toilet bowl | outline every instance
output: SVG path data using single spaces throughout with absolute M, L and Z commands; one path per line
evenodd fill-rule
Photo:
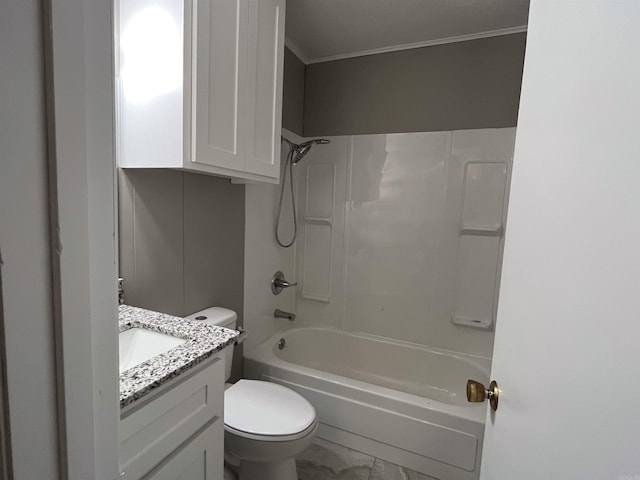
M 263 381 L 243 379 L 225 389 L 224 400 L 225 458 L 232 459 L 232 463 L 238 466 L 239 480 L 298 480 L 294 457 L 309 446 L 313 439 L 317 428 L 317 421 L 314 408 L 304 397 L 290 389 L 277 384 Z M 185 318 L 234 329 L 237 317 L 234 311 L 218 307 L 213 307 L 191 315 Z M 233 347 L 228 347 L 226 355 L 226 380 L 230 377 Z

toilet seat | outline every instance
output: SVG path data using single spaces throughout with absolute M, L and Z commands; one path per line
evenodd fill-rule
M 263 442 L 283 442 L 296 441 L 314 433 L 317 427 L 317 421 L 315 420 L 309 427 L 302 431 L 294 434 L 273 436 L 261 435 L 253 434 L 235 429 L 225 424 L 224 426 L 225 434 L 230 434 L 241 438 Z
M 314 431 L 316 426 L 316 417 L 314 407 L 303 397 L 289 388 L 270 382 L 242 379 L 225 391 L 225 411 L 224 416 L 225 430 L 240 437 L 268 440 L 292 440 L 303 437 L 309 433 Z

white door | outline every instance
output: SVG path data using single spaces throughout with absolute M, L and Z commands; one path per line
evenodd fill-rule
M 506 239 L 492 376 L 502 389 L 497 413 L 488 415 L 481 476 L 482 480 L 575 479 L 640 480 L 640 0 L 532 0 Z

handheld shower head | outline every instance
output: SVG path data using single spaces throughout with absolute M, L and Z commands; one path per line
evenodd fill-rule
M 316 139 L 310 140 L 294 147 L 294 152 L 295 154 L 292 161 L 293 165 L 297 164 L 297 163 L 303 159 L 306 154 L 310 151 L 313 145 L 318 144 L 328 144 L 332 142 L 328 139 L 320 138 L 322 139 Z
M 305 142 L 299 145 L 292 142 L 284 136 L 281 136 L 281 141 L 286 143 L 290 146 L 284 165 L 284 169 L 275 223 L 275 235 L 277 243 L 283 248 L 287 248 L 293 245 L 297 236 L 297 224 L 296 205 L 294 191 L 293 166 L 303 159 L 305 155 L 309 152 L 314 144 L 328 144 L 332 142 L 328 139 L 313 139 Z M 293 227 L 293 235 L 291 241 L 286 243 L 281 240 L 279 230 L 281 212 L 284 195 L 287 173 L 289 176 L 290 194 L 291 200 Z
M 323 138 L 318 138 L 320 139 L 313 139 L 303 143 L 303 144 L 300 145 L 315 144 L 330 144 L 331 142 L 331 140 Z

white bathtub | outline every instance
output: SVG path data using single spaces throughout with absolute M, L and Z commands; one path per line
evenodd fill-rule
M 268 380 L 290 387 L 305 396 L 315 407 L 320 424 L 318 436 L 420 472 L 441 480 L 478 479 L 487 404 L 470 404 L 466 402 L 465 390 L 467 378 L 488 384 L 489 360 L 361 334 L 353 334 L 333 329 L 310 327 L 301 327 L 279 332 L 245 355 L 245 375 L 250 378 Z M 280 351 L 277 344 L 283 337 L 286 347 Z

